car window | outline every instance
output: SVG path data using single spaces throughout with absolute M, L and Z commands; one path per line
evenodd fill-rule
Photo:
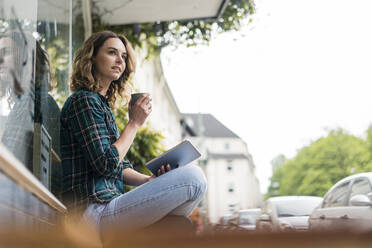
M 350 198 L 355 195 L 362 194 L 362 195 L 366 195 L 371 201 L 372 199 L 372 189 L 368 179 L 366 178 L 359 178 L 354 181 L 351 188 L 351 193 Z
M 345 206 L 346 204 L 346 200 L 348 192 L 348 188 L 350 181 L 348 181 L 344 183 L 335 188 L 330 192 L 327 194 L 324 200 L 323 205 L 324 208 L 341 206 Z
M 238 219 L 239 224 L 255 224 L 258 217 L 260 213 L 261 212 L 248 212 L 244 213 L 241 213 L 239 216 L 239 221 Z
M 274 203 L 276 207 L 276 212 L 279 218 L 280 217 L 303 216 L 309 216 L 315 207 L 317 207 L 321 202 L 322 198 L 293 198 L 295 199 L 291 199 L 280 201 L 278 201 Z

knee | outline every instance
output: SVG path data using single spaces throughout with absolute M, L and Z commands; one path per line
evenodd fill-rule
M 182 174 L 188 179 L 186 179 L 190 185 L 193 185 L 197 187 L 200 195 L 203 196 L 205 195 L 207 188 L 207 180 L 205 175 L 203 171 L 199 166 L 193 165 L 189 165 L 182 167 L 183 171 Z

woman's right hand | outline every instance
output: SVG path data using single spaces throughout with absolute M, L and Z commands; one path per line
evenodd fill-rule
M 146 93 L 137 100 L 133 105 L 129 105 L 129 122 L 131 122 L 138 126 L 142 126 L 145 121 L 151 112 L 152 110 L 152 105 L 151 103 L 152 99 L 148 93 Z

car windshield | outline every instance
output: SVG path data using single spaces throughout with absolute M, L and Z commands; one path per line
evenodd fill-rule
M 241 213 L 239 216 L 239 224 L 246 224 L 250 225 L 255 224 L 258 217 L 260 213 L 258 212 L 244 212 L 246 213 Z
M 314 198 L 312 199 L 295 199 L 279 201 L 275 202 L 274 205 L 276 206 L 276 210 L 279 218 L 280 217 L 303 216 L 309 216 L 315 207 L 316 207 L 320 204 L 321 200 L 320 198 Z

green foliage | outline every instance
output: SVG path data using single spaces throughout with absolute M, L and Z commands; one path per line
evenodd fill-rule
M 341 179 L 352 174 L 361 172 L 372 171 L 371 155 L 371 151 L 368 146 L 368 137 L 367 141 L 349 134 L 340 129 L 330 131 L 328 135 L 319 139 L 307 146 L 302 148 L 293 159 L 288 160 L 282 165 L 278 167 L 274 170 L 267 196 L 268 197 L 280 195 L 307 195 L 322 196 L 328 191 L 331 186 Z M 368 130 L 369 134 L 372 133 L 371 129 Z
M 47 51 L 49 59 L 50 67 L 51 80 L 50 84 L 51 88 L 51 94 L 58 104 L 61 109 L 64 103 L 68 96 L 69 91 L 68 90 L 68 75 L 68 46 L 63 39 L 59 38 L 60 39 L 55 39 L 51 41 L 48 45 Z
M 368 149 L 371 155 L 371 158 L 370 158 L 372 161 L 372 125 L 370 125 L 366 132 L 367 135 L 366 140 Z
M 93 22 L 93 28 L 94 32 L 101 31 L 105 29 L 108 29 L 118 33 L 123 33 L 130 41 L 135 46 L 142 46 L 144 43 L 150 54 L 159 52 L 159 48 L 169 45 L 177 46 L 181 44 L 188 46 L 194 46 L 200 44 L 208 44 L 214 34 L 239 30 L 244 23 L 252 20 L 247 20 L 249 15 L 253 14 L 255 10 L 253 0 L 230 0 L 227 5 L 221 17 L 217 19 L 205 20 L 190 20 L 174 21 L 124 25 L 115 25 L 115 26 L 103 23 L 99 17 L 108 12 L 94 7 L 92 16 Z M 91 5 L 96 6 L 96 1 L 93 1 Z
M 125 159 L 131 162 L 135 168 L 137 170 L 145 174 L 151 175 L 150 171 L 146 169 L 145 164 L 150 160 L 158 156 L 163 152 L 164 152 L 164 148 L 161 142 L 163 140 L 163 136 L 158 132 L 154 130 L 149 126 L 145 126 L 140 128 L 127 154 L 126 155 Z M 121 107 L 114 110 L 114 113 L 119 130 L 122 131 L 128 123 L 127 112 L 128 114 L 128 107 Z

